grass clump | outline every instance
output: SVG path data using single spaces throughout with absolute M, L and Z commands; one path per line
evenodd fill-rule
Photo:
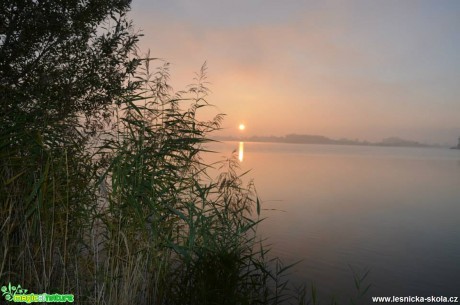
M 2 233 L 0 252 L 0 278 L 2 283 L 16 283 L 36 293 L 73 293 L 78 304 L 281 304 L 288 296 L 286 282 L 283 278 L 286 268 L 267 258 L 268 251 L 256 235 L 256 227 L 259 221 L 260 204 L 253 185 L 243 185 L 236 157 L 213 165 L 222 169 L 213 180 L 208 174 L 209 165 L 202 160 L 211 133 L 220 128 L 222 114 L 207 121 L 198 119 L 200 111 L 208 106 L 204 67 L 188 90 L 174 93 L 168 84 L 169 76 L 167 63 L 151 69 L 152 59 L 137 59 L 144 64 L 132 81 L 139 88 L 110 106 L 104 127 L 85 132 L 85 126 L 78 116 L 70 117 L 43 130 L 20 130 L 14 133 L 15 141 L 9 132 L 1 134 L 1 191 L 0 224 Z

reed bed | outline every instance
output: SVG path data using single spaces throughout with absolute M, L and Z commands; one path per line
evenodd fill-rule
M 270 258 L 268 249 L 255 231 L 260 219 L 261 204 L 252 183 L 244 185 L 235 156 L 216 164 L 206 164 L 202 158 L 212 133 L 219 129 L 223 116 L 219 115 L 208 121 L 197 119 L 202 110 L 208 107 L 205 66 L 186 90 L 175 92 L 169 86 L 169 72 L 167 63 L 151 67 L 155 62 L 150 59 L 139 59 L 143 64 L 135 80 L 138 90 L 113 104 L 101 128 L 89 133 L 77 116 L 39 130 L 22 130 L 13 128 L 1 137 L 1 189 L 0 225 L 1 229 L 0 266 L 0 283 L 17 283 L 34 293 L 73 293 L 77 304 L 283 304 L 306 304 L 307 292 L 293 293 L 285 276 L 289 268 L 276 258 Z M 209 167 L 221 168 L 217 177 L 209 177 Z

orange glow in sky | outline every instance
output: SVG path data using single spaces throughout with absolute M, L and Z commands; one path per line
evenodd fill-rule
M 243 132 L 248 136 L 284 136 L 290 134 L 321 135 L 332 138 L 345 138 L 375 141 L 394 136 L 419 142 L 455 145 L 460 134 L 460 85 L 460 40 L 456 29 L 460 28 L 460 1 L 443 1 L 442 6 L 435 1 L 350 1 L 345 4 L 341 1 L 284 1 L 266 0 L 261 8 L 257 1 L 200 1 L 201 6 L 185 0 L 167 1 L 133 1 L 132 16 L 135 28 L 144 30 L 138 46 L 142 53 L 151 48 L 154 55 L 171 63 L 171 86 L 177 89 L 187 88 L 194 71 L 198 71 L 204 62 L 208 62 L 209 102 L 217 106 L 211 110 L 227 115 L 218 136 L 235 136 Z M 243 119 L 251 124 L 247 131 Z M 179 40 L 182 47 L 176 47 Z

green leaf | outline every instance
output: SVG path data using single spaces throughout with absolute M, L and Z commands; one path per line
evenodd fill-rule
M 316 288 L 312 283 L 311 288 L 312 300 L 313 304 L 317 304 L 317 292 Z
M 11 178 L 7 180 L 4 184 L 7 185 L 11 183 L 18 178 L 23 175 L 26 171 L 25 170 L 23 171 Z
M 363 296 L 367 293 L 371 286 L 371 284 L 369 284 L 363 291 L 361 294 L 361 296 Z
M 257 212 L 257 215 L 260 216 L 260 202 L 258 197 L 256 197 Z

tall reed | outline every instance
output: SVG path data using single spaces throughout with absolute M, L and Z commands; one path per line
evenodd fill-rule
M 73 293 L 77 304 L 281 304 L 290 298 L 287 282 L 283 276 L 287 269 L 279 260 L 268 258 L 268 250 L 256 234 L 260 213 L 260 203 L 252 183 L 244 185 L 238 170 L 238 163 L 235 157 L 212 166 L 221 168 L 220 174 L 213 178 L 208 176 L 210 165 L 202 160 L 211 133 L 219 129 L 223 116 L 219 115 L 210 120 L 199 120 L 199 114 L 207 106 L 206 67 L 196 76 L 195 84 L 175 94 L 169 86 L 169 72 L 167 63 L 151 68 L 152 60 L 147 57 L 136 79 L 140 89 L 112 106 L 112 115 L 108 121 L 111 128 L 106 128 L 91 138 L 84 133 L 79 118 L 69 118 L 60 125 L 49 126 L 46 132 L 14 131 L 1 137 L 1 193 L 0 224 L 2 233 L 0 255 L 0 283 L 16 283 L 36 293 Z

